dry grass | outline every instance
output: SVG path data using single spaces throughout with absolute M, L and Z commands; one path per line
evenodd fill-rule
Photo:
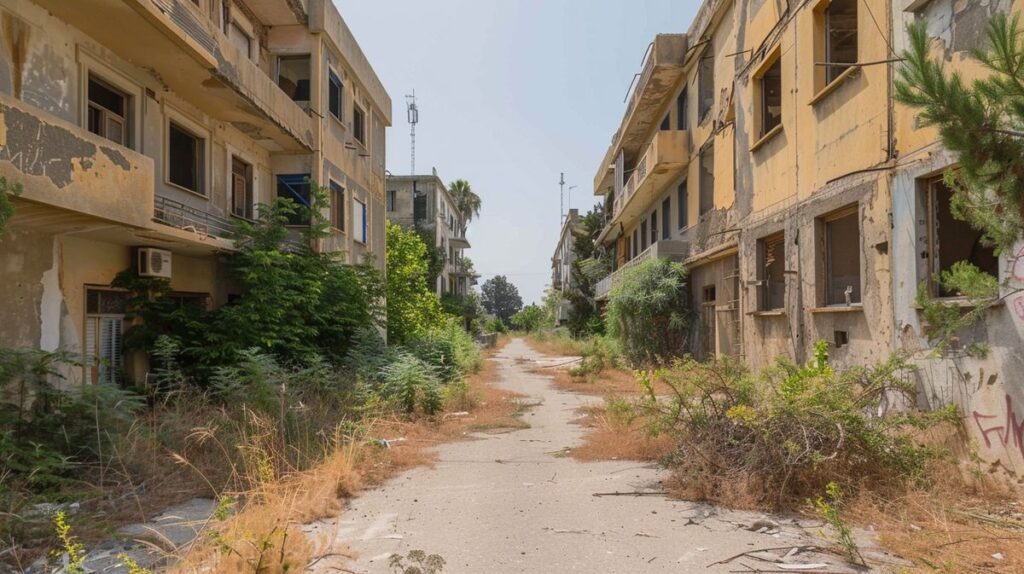
M 582 343 L 566 335 L 539 333 L 532 333 L 527 336 L 528 345 L 537 352 L 551 356 L 557 356 L 576 357 L 582 355 Z
M 590 430 L 583 438 L 583 444 L 572 449 L 572 458 L 583 461 L 630 460 L 648 462 L 659 461 L 672 452 L 675 447 L 674 441 L 666 435 L 652 435 L 647 429 L 646 420 L 627 412 L 609 409 L 608 404 L 624 405 L 623 399 L 615 398 L 604 405 L 587 407 L 583 410 L 584 416 L 575 422 Z
M 576 392 L 598 396 L 605 396 L 610 394 L 627 396 L 638 395 L 645 392 L 633 373 L 620 369 L 607 368 L 598 373 L 579 376 L 573 376 L 565 367 L 557 369 L 534 369 L 533 372 L 553 376 L 552 385 L 561 391 Z M 671 391 L 669 387 L 659 380 L 655 379 L 653 383 L 655 394 L 663 395 Z

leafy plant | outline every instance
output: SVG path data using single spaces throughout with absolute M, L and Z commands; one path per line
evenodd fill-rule
M 394 362 L 384 367 L 381 373 L 384 385 L 382 392 L 387 397 L 394 397 L 403 411 L 410 413 L 421 412 L 426 415 L 433 415 L 442 408 L 441 382 L 433 367 L 409 353 L 400 353 Z
M 482 296 L 481 301 L 487 312 L 496 316 L 506 325 L 511 321 L 512 316 L 522 309 L 523 304 L 517 288 L 502 274 L 485 281 L 481 287 Z
M 543 308 L 534 304 L 532 304 L 525 307 L 513 316 L 511 320 L 512 325 L 515 329 L 526 332 L 533 332 L 548 326 L 547 317 Z
M 684 353 L 686 336 L 691 320 L 691 310 L 687 295 L 688 275 L 686 268 L 681 264 L 664 259 L 651 259 L 633 267 L 623 270 L 612 291 L 608 305 L 606 319 L 609 334 L 618 341 L 627 360 L 635 364 L 657 364 L 665 362 Z
M 64 571 L 68 574 L 85 574 L 85 548 L 71 532 L 71 527 L 64 511 L 58 511 L 55 515 L 53 521 L 56 534 L 60 543 L 60 549 L 55 551 L 55 555 L 61 558 L 64 563 Z
M 844 494 L 840 486 L 835 482 L 830 482 L 825 486 L 825 496 L 819 496 L 812 502 L 812 506 L 815 510 L 835 531 L 838 543 L 850 560 L 855 563 L 863 566 L 867 565 L 853 537 L 852 530 L 842 518 L 841 514 L 844 506 Z
M 7 225 L 14 213 L 15 208 L 8 194 L 19 196 L 23 193 L 23 186 L 19 183 L 10 184 L 5 177 L 0 176 L 0 236 L 6 231 Z
M 446 321 L 440 301 L 428 283 L 429 275 L 426 261 L 427 247 L 414 231 L 407 231 L 395 224 L 388 222 L 386 231 L 387 245 L 387 276 L 386 283 L 388 340 L 393 344 L 402 344 L 424 335 L 433 327 Z

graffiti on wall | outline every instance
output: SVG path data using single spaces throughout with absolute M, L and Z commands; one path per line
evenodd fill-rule
M 977 411 L 973 411 L 973 418 L 984 440 L 986 447 L 990 449 L 997 443 L 1005 447 L 1015 447 L 1024 457 L 1024 419 L 1019 418 L 1015 411 L 1012 397 L 1006 394 L 1005 399 L 1006 408 L 1005 412 L 998 414 L 984 414 Z

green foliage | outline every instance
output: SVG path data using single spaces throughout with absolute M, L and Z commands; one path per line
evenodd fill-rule
M 427 248 L 416 232 L 403 230 L 400 226 L 388 222 L 386 231 L 387 243 L 387 276 L 386 283 L 388 339 L 393 344 L 403 344 L 424 335 L 434 326 L 446 322 L 440 301 L 428 284 L 428 272 L 426 260 Z
M 525 332 L 534 332 L 544 328 L 553 326 L 547 320 L 547 316 L 543 308 L 535 304 L 532 304 L 525 307 L 513 316 L 511 320 L 513 328 Z
M 486 321 L 484 327 L 485 332 L 492 333 L 504 334 L 508 332 L 508 327 L 504 321 L 499 317 L 493 316 Z
M 660 364 L 683 354 L 687 332 L 691 319 L 686 268 L 681 264 L 664 259 L 651 259 L 623 271 L 611 293 L 607 311 L 606 321 L 609 334 L 618 341 L 627 360 L 635 364 Z
M 62 511 L 58 511 L 55 515 L 53 520 L 55 532 L 60 542 L 60 549 L 54 553 L 65 561 L 65 565 L 63 571 L 69 574 L 85 574 L 85 547 L 76 538 L 71 531 L 71 527 L 67 520 L 66 514 Z
M 468 181 L 461 179 L 457 179 L 449 184 L 449 193 L 453 198 L 459 211 L 464 217 L 467 222 L 479 216 L 482 205 L 481 198 L 473 192 Z
M 22 185 L 19 183 L 10 184 L 5 177 L 0 176 L 0 236 L 5 232 L 8 222 L 13 215 L 15 210 L 14 206 L 8 194 L 12 194 L 19 197 L 23 191 Z
M 426 279 L 428 286 L 434 286 L 438 278 L 444 269 L 448 255 L 441 246 L 436 245 L 435 232 L 436 234 L 436 224 L 425 225 L 417 223 L 415 232 L 425 247 L 426 251 L 424 258 L 426 265 Z
M 815 511 L 835 530 L 837 541 L 849 559 L 854 563 L 864 566 L 867 566 L 853 537 L 852 530 L 842 518 L 841 514 L 844 507 L 844 494 L 840 486 L 835 482 L 829 482 L 825 489 L 825 496 L 819 496 L 813 501 L 812 505 Z
M 959 341 L 958 334 L 982 318 L 999 295 L 999 285 L 996 278 L 980 270 L 970 262 L 962 261 L 953 264 L 952 268 L 942 272 L 937 279 L 947 291 L 965 297 L 969 303 L 969 307 L 964 307 L 955 302 L 949 303 L 931 296 L 927 284 L 923 283 L 919 286 L 915 302 L 920 307 L 925 326 L 923 331 L 937 354 L 946 354 L 954 344 Z M 965 349 L 971 355 L 983 356 L 988 352 L 984 346 L 973 345 Z
M 578 366 L 570 368 L 569 375 L 576 377 L 586 377 L 599 374 L 606 369 L 618 366 L 622 357 L 621 351 L 617 342 L 609 336 L 595 336 L 584 339 L 577 340 L 578 353 L 582 358 Z
M 512 316 L 522 309 L 523 304 L 517 288 L 503 275 L 498 275 L 486 281 L 481 287 L 482 297 L 481 302 L 487 312 L 498 317 L 507 325 L 511 320 Z
M 612 271 L 612 260 L 607 252 L 598 248 L 596 240 L 606 224 L 606 212 L 603 204 L 597 204 L 584 216 L 580 218 L 578 227 L 574 232 L 572 247 L 574 258 L 570 271 L 572 280 L 570 288 L 565 294 L 571 306 L 567 325 L 574 336 L 584 336 L 604 333 L 604 324 L 595 297 L 597 283 Z
M 946 173 L 946 181 L 954 191 L 951 201 L 952 213 L 984 233 L 983 239 L 999 252 L 1011 249 L 1024 231 L 1024 134 L 1021 130 L 1024 120 L 1024 45 L 1017 13 L 1010 17 L 1001 12 L 993 16 L 987 28 L 988 44 L 987 49 L 974 51 L 973 57 L 991 73 L 988 77 L 968 83 L 957 72 L 947 73 L 940 57 L 932 58 L 925 21 L 909 25 L 910 48 L 904 53 L 905 64 L 899 69 L 895 95 L 897 100 L 919 110 L 918 118 L 924 124 L 938 127 L 944 146 L 958 155 L 959 167 Z
M 447 293 L 441 297 L 442 308 L 446 314 L 461 318 L 465 329 L 471 333 L 478 333 L 482 330 L 481 319 L 485 313 L 477 293 L 470 291 L 464 296 L 451 293 Z
M 421 412 L 426 415 L 432 415 L 439 411 L 443 405 L 440 379 L 434 367 L 410 353 L 402 351 L 398 354 L 397 359 L 384 367 L 381 373 L 383 386 L 380 390 L 384 396 L 396 398 L 400 407 L 407 413 Z

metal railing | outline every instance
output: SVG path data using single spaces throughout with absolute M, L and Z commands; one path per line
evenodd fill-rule
M 156 195 L 154 199 L 154 220 L 165 225 L 193 232 L 201 236 L 210 236 L 222 238 L 232 238 L 235 228 L 233 221 L 227 218 L 204 211 L 166 197 Z
M 600 281 L 595 288 L 595 299 L 603 299 L 608 295 L 614 286 L 615 282 L 628 270 L 650 259 L 663 258 L 678 261 L 684 260 L 689 255 L 689 243 L 685 241 L 671 240 L 662 240 L 653 244 Z

